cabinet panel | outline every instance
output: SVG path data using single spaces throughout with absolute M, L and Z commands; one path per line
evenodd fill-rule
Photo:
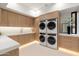
M 43 16 L 48 20 L 52 18 L 58 18 L 59 20 L 59 11 L 53 11 L 55 12 L 48 13 L 41 15 Z
M 18 19 L 17 14 L 10 12 L 8 12 L 8 16 L 9 26 L 18 26 Z
M 18 42 L 19 42 L 19 36 L 9 36 L 9 37 Z
M 26 44 L 30 42 L 34 41 L 34 34 L 27 34 L 23 35 L 11 36 L 9 37 L 16 41 L 20 43 L 21 45 Z
M 2 16 L 1 12 L 2 10 L 0 8 L 0 26 L 1 24 L 1 20 Z
M 25 16 L 22 16 L 22 25 L 23 27 L 27 27 L 29 25 L 27 24 L 28 22 L 26 21 L 26 17 Z M 27 23 L 26 22 L 27 22 Z
M 24 19 L 23 15 L 18 15 L 18 26 L 23 27 L 24 25 Z
M 21 45 L 34 41 L 34 35 L 29 34 L 27 35 L 20 35 L 19 38 Z
M 2 16 L 1 25 L 4 26 L 8 26 L 8 17 L 7 16 L 8 12 L 6 10 L 2 10 Z
M 28 27 L 33 27 L 34 23 L 34 22 L 33 18 L 27 17 L 25 17 L 26 25 Z
M 35 38 L 35 39 L 39 41 L 39 25 L 41 18 L 42 17 L 39 17 L 35 19 L 34 26 Z
M 33 19 L 29 17 L 21 15 L 18 15 L 18 26 L 25 27 L 32 27 L 33 25 Z
M 18 26 L 21 27 L 22 25 L 22 20 L 21 22 L 22 16 L 20 15 L 18 15 Z
M 0 26 L 12 26 L 10 27 L 14 26 L 17 27 L 15 26 L 20 27 L 32 27 L 34 25 L 34 21 L 32 17 L 30 17 L 22 15 L 15 13 L 2 9 L 0 9 Z
M 70 50 L 79 52 L 79 38 L 77 37 L 65 36 L 60 36 L 59 41 L 59 47 L 65 48 Z

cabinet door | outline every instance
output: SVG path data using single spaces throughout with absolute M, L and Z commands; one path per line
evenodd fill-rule
M 32 27 L 33 25 L 33 19 L 30 17 L 25 16 L 17 14 L 19 15 L 17 16 L 18 18 L 18 22 L 17 20 L 18 24 L 16 24 L 20 27 Z
M 79 52 L 79 37 L 66 36 L 60 36 L 59 41 L 59 47 L 68 49 L 74 51 Z
M 30 34 L 26 34 L 28 35 L 20 35 L 19 37 L 19 41 L 21 45 L 29 43 L 33 41 L 34 41 L 34 35 Z
M 26 17 L 22 15 L 18 15 L 18 26 L 23 27 L 27 27 L 29 25 L 27 19 L 26 21 Z M 29 19 L 28 18 L 28 20 L 29 20 Z
M 23 27 L 23 16 L 22 15 L 18 15 L 18 25 L 19 27 Z
M 9 26 L 17 26 L 18 22 L 18 19 L 17 14 L 10 12 L 8 12 L 8 16 Z
M 28 22 L 26 21 L 26 17 L 25 16 L 22 16 L 22 25 L 23 27 L 27 27 L 29 25 L 27 24 Z M 26 22 L 27 22 L 27 23 Z
M 29 43 L 33 41 L 34 41 L 34 34 L 27 34 L 23 35 L 11 36 L 9 37 L 16 41 L 22 45 Z
M 18 42 L 19 44 L 19 36 L 15 36 L 17 35 L 13 36 L 9 36 L 10 38 Z
M 33 21 L 30 17 L 24 16 L 23 17 L 23 26 L 26 27 L 32 27 L 32 21 Z
M 25 23 L 27 27 L 33 27 L 34 23 L 32 22 L 34 22 L 33 18 L 29 17 L 26 17 L 25 21 L 27 22 Z
M 2 10 L 0 8 L 0 26 L 1 24 L 2 13 L 1 12 Z
M 8 14 L 6 10 L 2 10 L 2 17 L 1 22 L 1 26 L 8 26 L 8 21 L 7 14 Z

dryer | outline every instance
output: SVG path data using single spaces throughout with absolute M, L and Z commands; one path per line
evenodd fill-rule
M 39 37 L 40 45 L 46 46 L 46 41 L 47 43 L 46 37 L 47 37 L 45 33 L 40 33 Z
M 47 37 L 47 47 L 54 49 L 58 49 L 57 44 L 57 35 L 55 34 L 48 34 Z
M 46 20 L 41 20 L 39 26 L 39 32 L 42 33 L 46 33 Z
M 47 22 L 47 33 L 57 33 L 57 19 L 55 18 L 51 19 L 50 18 Z

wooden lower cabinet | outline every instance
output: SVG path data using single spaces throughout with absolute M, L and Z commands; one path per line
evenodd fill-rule
M 10 36 L 9 37 L 18 42 L 22 45 L 30 42 L 34 41 L 34 34 L 26 34 L 22 35 Z
M 69 36 L 59 36 L 59 47 L 68 49 L 74 51 L 79 52 L 79 37 Z
M 22 45 L 33 41 L 34 39 L 34 35 L 30 34 L 26 35 L 19 35 L 18 39 L 19 39 L 20 44 L 22 44 Z
M 5 53 L 5 54 L 0 55 L 1 56 L 19 56 L 19 48 L 15 49 Z
M 10 38 L 18 42 L 19 42 L 19 36 L 17 35 L 12 35 L 14 36 L 9 36 Z

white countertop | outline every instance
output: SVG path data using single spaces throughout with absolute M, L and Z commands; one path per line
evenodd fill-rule
M 4 35 L 0 36 L 0 54 L 3 54 L 9 51 L 13 50 L 17 48 L 19 48 L 20 44 L 12 39 L 6 36 L 2 36 Z
M 67 34 L 59 33 L 59 35 L 66 36 L 78 37 L 79 37 L 79 34 Z

